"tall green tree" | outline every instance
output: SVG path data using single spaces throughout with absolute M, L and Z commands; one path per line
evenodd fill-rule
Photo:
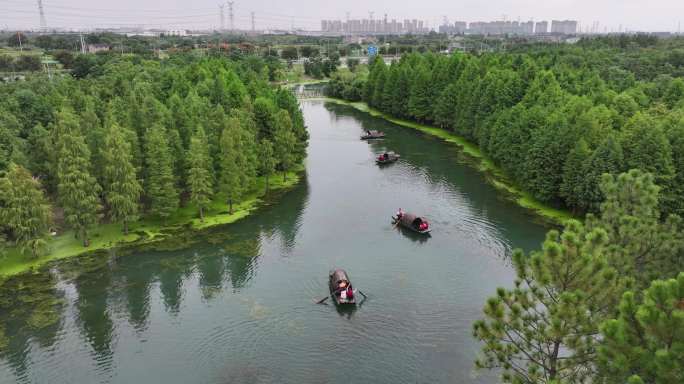
M 639 169 L 643 171 L 651 173 L 655 178 L 656 183 L 664 188 L 668 187 L 672 181 L 675 171 L 673 166 L 672 151 L 669 140 L 663 130 L 652 117 L 639 113 L 629 120 L 623 129 L 621 139 L 621 143 L 624 153 L 624 157 L 627 169 Z
M 575 146 L 566 159 L 564 164 L 563 179 L 560 189 L 560 195 L 568 206 L 576 213 L 585 207 L 586 198 L 584 195 L 584 179 L 586 175 L 584 167 L 592 153 L 588 145 L 585 140 L 580 139 Z
M 202 222 L 204 218 L 204 210 L 210 202 L 213 194 L 213 171 L 212 162 L 210 157 L 207 138 L 203 128 L 200 125 L 191 139 L 187 162 L 189 167 L 188 174 L 188 183 L 191 196 L 191 200 L 198 207 L 200 219 Z
M 680 217 L 684 215 L 684 191 L 684 116 L 668 131 L 668 135 L 671 145 L 673 162 L 675 173 L 671 186 L 667 192 L 669 192 L 669 198 L 667 199 L 669 206 L 665 208 L 667 212 L 678 214 Z
M 275 155 L 274 147 L 272 141 L 265 139 L 260 142 L 259 149 L 259 170 L 261 174 L 265 177 L 266 191 L 268 191 L 269 187 L 269 181 L 270 175 L 274 173 L 277 162 Z
M 475 58 L 468 60 L 461 75 L 455 85 L 459 91 L 457 98 L 454 115 L 455 119 L 453 126 L 458 133 L 472 140 L 474 139 L 474 132 L 476 121 L 478 106 L 480 84 L 479 67 Z
M 6 228 L 14 241 L 23 252 L 29 249 L 33 257 L 38 257 L 47 245 L 46 239 L 48 230 L 52 222 L 52 209 L 44 194 L 39 180 L 35 178 L 24 168 L 11 162 L 6 173 L 0 180 L 0 223 L 0 227 Z
M 442 128 L 451 129 L 455 121 L 455 114 L 456 112 L 454 107 L 457 102 L 459 91 L 456 84 L 454 83 L 448 85 L 436 99 L 434 109 L 434 115 L 435 123 Z
M 583 193 L 583 197 L 582 201 L 584 208 L 595 213 L 600 209 L 600 204 L 604 201 L 604 196 L 600 186 L 603 175 L 606 173 L 616 175 L 624 171 L 624 155 L 619 141 L 611 134 L 598 146 L 583 168 L 586 172 L 584 180 Z
M 286 181 L 287 172 L 293 167 L 295 158 L 294 151 L 296 143 L 296 138 L 292 130 L 292 124 L 288 114 L 286 113 L 280 116 L 278 127 L 274 138 L 275 154 L 277 160 L 278 160 L 280 169 L 283 173 L 283 180 Z
M 433 93 L 433 85 L 430 81 L 430 72 L 425 65 L 420 65 L 415 70 L 413 77 L 413 82 L 410 89 L 410 94 L 408 103 L 409 107 L 409 112 L 413 118 L 420 122 L 424 122 L 432 119 L 433 113 L 433 105 L 435 101 Z M 391 76 L 388 81 L 392 80 Z
M 121 128 L 115 123 L 110 123 L 102 152 L 102 157 L 104 165 L 104 184 L 105 198 L 109 211 L 109 215 L 112 221 L 121 222 L 123 226 L 123 233 L 128 235 L 128 223 L 138 220 L 139 205 L 142 189 L 141 185 L 138 180 L 136 170 L 133 164 L 133 158 L 130 145 L 126 140 Z
M 59 133 L 57 145 L 57 175 L 58 183 L 57 187 L 59 201 L 64 209 L 64 217 L 67 224 L 74 229 L 76 236 L 82 240 L 85 247 L 89 246 L 88 229 L 98 221 L 101 208 L 99 196 L 101 188 L 97 181 L 90 173 L 90 152 L 83 136 L 80 132 L 77 119 L 71 112 L 63 111 L 58 114 L 58 120 L 56 129 Z
M 602 252 L 608 241 L 608 234 L 599 227 L 588 231 L 579 221 L 568 221 L 562 234 L 555 230 L 549 231 L 541 250 L 526 255 L 520 250 L 514 252 L 513 261 L 517 276 L 514 289 L 497 288 L 497 295 L 488 299 L 484 309 L 485 318 L 474 323 L 474 334 L 483 344 L 481 357 L 475 362 L 478 368 L 501 369 L 503 382 L 512 383 L 537 383 L 584 382 L 593 375 L 598 329 L 601 320 L 606 318 L 615 304 L 616 299 L 623 290 L 623 284 L 615 270 L 609 266 Z
M 619 317 L 603 322 L 601 329 L 603 336 L 598 360 L 602 382 L 619 384 L 626 383 L 635 384 L 650 383 L 659 384 L 680 383 L 684 378 L 684 272 L 681 272 L 675 279 L 653 281 L 648 289 L 641 295 L 631 291 L 625 293 L 619 307 Z
M 148 129 L 145 136 L 145 158 L 146 168 L 145 193 L 148 201 L 150 213 L 159 217 L 165 220 L 178 208 L 179 198 L 175 182 L 176 178 L 173 172 L 174 166 L 166 131 L 163 126 L 156 124 Z
M 222 132 L 220 140 L 220 162 L 219 185 L 219 190 L 225 197 L 229 206 L 229 213 L 233 214 L 233 204 L 240 199 L 245 191 L 242 187 L 241 180 L 243 169 L 238 165 L 242 162 L 240 150 L 240 124 L 238 118 L 230 118 Z

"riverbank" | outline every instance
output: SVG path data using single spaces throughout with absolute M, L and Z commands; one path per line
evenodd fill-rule
M 158 219 L 144 219 L 129 225 L 129 235 L 123 235 L 121 224 L 117 223 L 111 223 L 101 224 L 90 230 L 90 237 L 91 243 L 89 247 L 83 247 L 81 240 L 75 239 L 73 231 L 67 231 L 48 239 L 49 254 L 36 258 L 32 258 L 28 255 L 22 255 L 17 247 L 8 247 L 5 256 L 0 256 L 0 282 L 9 277 L 41 267 L 51 262 L 99 251 L 104 251 L 122 246 L 139 246 L 155 243 L 171 237 L 173 233 L 183 229 L 197 231 L 209 228 L 232 223 L 244 218 L 260 207 L 266 196 L 265 179 L 259 178 L 254 191 L 244 198 L 242 202 L 234 205 L 234 212 L 230 215 L 225 200 L 217 196 L 205 210 L 204 222 L 199 220 L 197 207 L 192 203 L 178 209 L 175 214 L 163 222 Z M 301 165 L 294 171 L 288 173 L 287 179 L 283 180 L 282 174 L 272 175 L 269 180 L 269 193 L 286 190 L 295 186 L 301 179 L 305 166 Z
M 364 102 L 355 102 L 329 97 L 323 97 L 322 100 L 350 106 L 356 109 L 367 113 L 375 117 L 379 117 L 398 125 L 417 130 L 429 135 L 437 137 L 447 142 L 457 145 L 468 158 L 473 166 L 485 174 L 488 182 L 501 191 L 511 200 L 523 208 L 530 210 L 543 219 L 554 225 L 562 225 L 566 220 L 574 218 L 569 211 L 553 207 L 539 201 L 510 180 L 499 167 L 480 150 L 478 146 L 455 134 L 438 127 L 426 125 L 411 121 L 396 118 L 370 107 Z

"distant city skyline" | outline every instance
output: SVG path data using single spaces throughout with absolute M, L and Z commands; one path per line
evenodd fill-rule
M 241 30 L 262 29 L 300 29 L 312 31 L 321 29 L 321 20 L 346 20 L 348 13 L 350 19 L 369 19 L 372 12 L 378 20 L 388 14 L 388 18 L 400 21 L 417 19 L 424 22 L 424 28 L 438 29 L 445 17 L 450 21 L 480 22 L 503 21 L 579 20 L 579 31 L 590 29 L 596 32 L 639 31 L 664 31 L 677 32 L 684 19 L 684 3 L 680 0 L 613 0 L 490 0 L 486 2 L 471 0 L 452 1 L 448 0 L 396 1 L 392 2 L 352 0 L 323 3 L 319 0 L 295 0 L 285 1 L 263 0 L 234 0 L 233 27 Z M 222 0 L 195 0 L 190 4 L 181 0 L 119 0 L 115 2 L 80 0 L 43 0 L 46 24 L 50 28 L 82 29 L 103 27 L 132 26 L 158 28 L 221 29 L 220 2 L 224 5 L 224 28 L 230 29 L 229 7 Z M 0 0 L 0 29 L 36 29 L 41 27 L 37 1 Z

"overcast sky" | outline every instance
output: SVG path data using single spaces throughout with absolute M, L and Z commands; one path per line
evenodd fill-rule
M 320 19 L 345 19 L 348 11 L 351 18 L 369 18 L 369 12 L 374 12 L 374 18 L 382 18 L 386 12 L 389 19 L 417 18 L 427 21 L 432 28 L 439 25 L 445 15 L 450 20 L 474 21 L 509 20 L 528 20 L 579 19 L 582 30 L 597 20 L 600 24 L 600 30 L 617 31 L 621 25 L 623 30 L 662 31 L 677 31 L 679 22 L 684 23 L 684 0 L 412 0 L 341 0 L 335 1 L 313 0 L 235 0 L 234 11 L 235 27 L 249 29 L 251 22 L 250 12 L 255 12 L 256 29 L 273 28 L 288 29 L 292 27 L 311 30 L 320 29 Z M 220 0 L 118 0 L 114 1 L 94 0 L 43 0 L 44 7 L 48 26 L 73 28 L 139 25 L 148 27 L 215 28 L 220 26 L 219 7 Z M 39 26 L 38 0 L 0 0 L 0 28 L 34 28 Z M 225 10 L 226 28 L 230 25 L 227 5 Z

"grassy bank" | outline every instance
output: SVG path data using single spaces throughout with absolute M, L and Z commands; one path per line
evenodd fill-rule
M 411 121 L 404 120 L 393 117 L 370 107 L 365 102 L 351 102 L 335 98 L 322 98 L 328 101 L 351 106 L 361 111 L 366 112 L 373 116 L 380 117 L 398 125 L 418 130 L 429 135 L 437 137 L 445 141 L 459 146 L 464 154 L 470 159 L 475 167 L 486 175 L 489 182 L 504 193 L 519 205 L 534 212 L 547 221 L 554 224 L 560 224 L 573 217 L 570 212 L 550 206 L 539 201 L 514 183 L 507 177 L 500 168 L 496 166 L 492 160 L 486 157 L 479 147 L 462 137 L 441 128 L 421 124 Z
M 75 239 L 73 231 L 67 231 L 49 239 L 48 243 L 49 253 L 38 258 L 33 258 L 28 255 L 22 255 L 18 248 L 8 248 L 5 256 L 0 258 L 0 280 L 44 265 L 49 262 L 76 256 L 91 252 L 110 249 L 122 245 L 142 245 L 160 241 L 168 237 L 170 233 L 185 228 L 189 230 L 200 230 L 215 226 L 232 223 L 247 216 L 259 206 L 265 196 L 265 180 L 260 177 L 254 190 L 239 203 L 234 205 L 234 212 L 229 215 L 226 201 L 219 196 L 215 199 L 205 211 L 205 217 L 203 222 L 199 220 L 197 207 L 192 204 L 179 208 L 174 215 L 163 222 L 158 219 L 145 219 L 130 225 L 128 236 L 123 234 L 121 224 L 102 224 L 90 229 L 91 246 L 83 247 L 81 240 Z M 273 175 L 269 181 L 271 191 L 282 190 L 293 187 L 299 182 L 304 166 L 288 174 L 287 180 L 283 181 L 282 174 Z

